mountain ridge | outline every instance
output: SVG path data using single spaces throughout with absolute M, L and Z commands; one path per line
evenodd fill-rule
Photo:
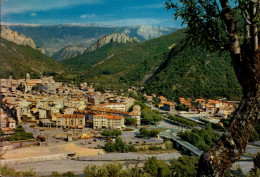
M 97 25 L 81 25 L 77 24 L 63 25 L 21 25 L 17 24 L 15 25 L 11 24 L 7 24 L 9 28 L 25 35 L 33 39 L 37 46 L 43 46 L 45 49 L 47 55 L 50 56 L 67 46 L 81 46 L 88 47 L 94 43 L 100 38 L 106 35 L 116 33 L 124 33 L 131 37 L 136 37 L 142 42 L 147 39 L 140 35 L 144 34 L 137 31 L 141 28 L 141 26 L 126 27 L 122 26 L 113 27 L 115 26 Z M 150 27 L 145 29 L 148 36 L 153 37 L 160 37 L 156 35 L 165 35 L 177 30 L 176 28 L 169 28 L 159 27 L 153 26 L 155 27 Z

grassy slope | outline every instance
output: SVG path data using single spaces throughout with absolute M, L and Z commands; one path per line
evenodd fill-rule
M 24 77 L 27 72 L 30 73 L 33 78 L 39 77 L 42 72 L 54 72 L 59 73 L 63 71 L 64 69 L 60 64 L 56 62 L 52 59 L 38 51 L 28 46 L 18 45 L 14 43 L 1 38 L 1 65 L 0 69 L 1 69 L 0 77 L 2 78 L 6 78 L 10 75 L 13 75 L 14 78 L 24 78 Z

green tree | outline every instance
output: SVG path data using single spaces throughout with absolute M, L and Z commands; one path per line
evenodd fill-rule
M 188 42 L 195 44 L 199 43 L 206 46 L 210 49 L 219 50 L 225 50 L 229 51 L 235 73 L 243 91 L 243 97 L 235 114 L 234 119 L 230 128 L 222 137 L 218 143 L 210 150 L 201 155 L 197 176 L 223 176 L 225 170 L 231 167 L 232 163 L 238 160 L 244 151 L 251 133 L 253 132 L 254 126 L 259 118 L 260 98 L 260 68 L 259 37 L 260 15 L 259 11 L 260 1 L 256 0 L 196 0 L 180 0 L 173 2 L 173 0 L 167 0 L 166 7 L 174 10 L 174 17 L 180 19 L 187 24 Z M 230 5 L 237 6 L 235 9 Z M 229 155 L 224 155 L 223 152 Z
M 117 137 L 121 135 L 122 135 L 122 131 L 120 130 L 112 130 L 111 133 L 111 135 Z
M 100 133 L 102 136 L 108 137 L 111 136 L 111 131 L 105 130 Z
M 171 163 L 171 168 L 173 171 L 174 177 L 191 177 L 196 175 L 197 166 L 199 158 L 194 156 L 188 156 L 184 155 L 178 158 L 179 159 L 174 159 Z
M 108 177 L 108 173 L 106 168 L 103 164 L 101 167 L 97 167 L 96 165 L 87 165 L 84 169 L 84 171 L 85 177 Z
M 150 135 L 150 131 L 146 128 L 142 127 L 139 131 L 140 131 L 140 135 L 144 137 L 148 137 Z
M 137 121 L 137 119 L 135 118 L 125 118 L 125 125 L 136 125 Z
M 104 148 L 106 152 L 114 152 L 115 151 L 115 147 L 113 143 L 111 142 L 107 142 L 109 143 L 106 143 Z
M 251 169 L 249 173 L 248 177 L 259 177 L 260 175 L 260 153 L 259 153 L 253 158 L 254 168 Z
M 144 166 L 144 170 L 152 176 L 159 177 L 171 177 L 171 171 L 168 164 L 165 161 L 159 160 L 155 157 L 150 157 L 152 158 L 147 158 L 149 159 L 145 162 Z
M 161 132 L 159 130 L 155 129 L 154 130 L 150 130 L 149 136 L 152 137 L 157 137 L 157 135 Z

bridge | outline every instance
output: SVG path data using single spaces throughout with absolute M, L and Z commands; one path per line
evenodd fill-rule
M 179 137 L 173 134 L 175 133 L 171 130 L 168 131 L 170 132 L 160 132 L 160 136 L 166 138 L 171 139 L 176 144 L 177 148 L 182 147 L 185 153 L 186 152 L 190 152 L 191 155 L 199 156 L 204 152 L 202 151 L 196 147 L 185 141 Z

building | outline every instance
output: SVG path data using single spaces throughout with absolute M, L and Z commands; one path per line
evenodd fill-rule
M 85 126 L 85 116 L 82 114 L 74 114 L 70 115 L 66 114 L 60 114 L 56 116 L 56 125 L 57 127 L 70 128 L 84 128 Z
M 175 107 L 174 103 L 170 102 L 165 102 L 163 105 L 163 110 L 168 111 L 174 110 L 175 108 Z
M 124 121 L 124 117 L 119 116 L 115 115 L 110 115 L 102 114 L 100 115 L 94 115 L 93 118 L 93 128 L 96 129 L 100 129 L 104 128 L 111 129 L 121 129 L 125 128 Z
M 112 109 L 120 111 L 126 111 L 126 105 L 123 103 L 107 103 L 99 105 L 99 106 L 106 108 Z

